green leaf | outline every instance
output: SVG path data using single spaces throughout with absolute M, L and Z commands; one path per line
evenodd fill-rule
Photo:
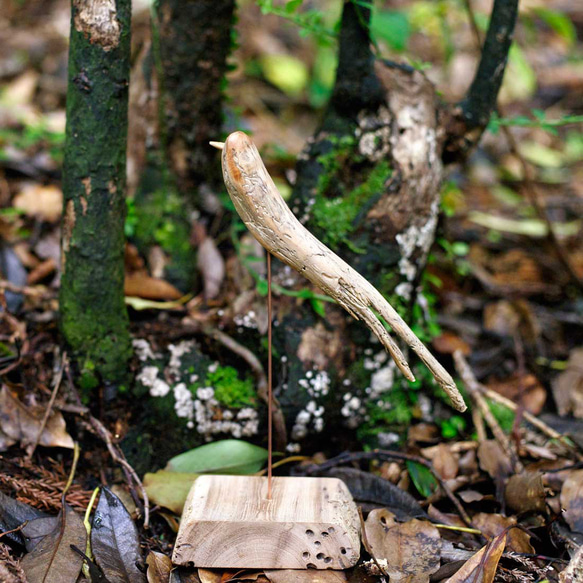
M 268 292 L 268 282 L 264 279 L 258 279 L 256 285 L 256 290 L 258 294 L 262 297 L 266 297 Z
M 370 28 L 374 37 L 384 41 L 395 51 L 403 51 L 407 48 L 407 44 L 411 33 L 411 29 L 408 17 L 402 12 L 390 10 L 378 11 L 374 10 L 372 15 Z
M 160 470 L 155 473 L 146 473 L 144 477 L 143 484 L 147 494 L 151 502 L 169 509 L 180 516 L 188 494 L 198 474 L 192 473 L 173 472 L 165 470 Z
M 510 100 L 526 100 L 534 95 L 537 85 L 537 79 L 534 71 L 521 48 L 514 42 L 509 51 L 509 56 L 507 68 L 502 86 L 501 93 L 503 99 Z
M 555 33 L 566 41 L 570 47 L 576 40 L 576 30 L 571 20 L 567 15 L 557 11 L 542 7 L 534 9 L 534 13 L 550 27 Z
M 285 12 L 288 14 L 292 14 L 297 11 L 300 6 L 302 5 L 303 1 L 304 0 L 290 0 L 286 3 L 285 8 Z
M 294 56 L 283 54 L 266 54 L 261 57 L 260 62 L 263 73 L 267 80 L 287 95 L 294 97 L 300 94 L 307 86 L 309 79 L 308 69 L 304 62 Z
M 427 498 L 432 495 L 439 485 L 436 480 L 428 468 L 421 464 L 411 461 L 407 461 L 406 463 L 409 474 L 415 486 L 421 495 Z
M 325 307 L 323 302 L 321 300 L 314 298 L 310 300 L 312 308 L 316 314 L 324 318 L 326 317 Z
M 246 475 L 254 473 L 262 469 L 268 456 L 267 449 L 239 440 L 229 439 L 218 441 L 192 449 L 173 458 L 169 461 L 165 469 L 171 472 L 193 473 L 202 474 L 208 473 Z
M 561 151 L 547 147 L 539 143 L 531 141 L 525 141 L 520 144 L 519 147 L 520 154 L 530 162 L 544 168 L 558 168 L 562 167 L 565 161 L 565 156 Z

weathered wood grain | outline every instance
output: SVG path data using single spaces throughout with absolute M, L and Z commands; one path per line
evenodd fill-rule
M 222 166 L 225 185 L 238 213 L 249 230 L 265 249 L 307 278 L 324 292 L 333 298 L 355 318 L 363 320 L 391 355 L 397 365 L 407 379 L 415 380 L 405 357 L 379 319 L 378 314 L 388 323 L 395 333 L 405 341 L 426 365 L 442 388 L 446 391 L 456 409 L 463 411 L 467 408 L 452 378 L 376 288 L 307 230 L 298 220 L 286 204 L 266 169 L 254 143 L 243 132 L 235 132 L 229 135 L 225 143 L 211 142 L 213 146 L 222 149 Z
M 357 563 L 360 553 L 359 522 L 357 510 L 345 483 L 335 478 L 273 477 L 272 499 L 267 499 L 267 477 L 208 475 L 198 478 L 192 488 L 186 502 L 172 558 L 174 564 L 180 565 L 193 564 L 197 567 L 210 568 L 321 569 L 345 569 Z

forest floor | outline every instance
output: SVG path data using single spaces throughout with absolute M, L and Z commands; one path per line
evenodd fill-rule
M 391 581 L 511 582 L 558 581 L 568 582 L 568 569 L 583 571 L 583 474 L 583 113 L 583 11 L 577 2 L 531 2 L 524 8 L 500 101 L 505 118 L 517 120 L 507 131 L 494 122 L 466 166 L 451 169 L 443 189 L 441 219 L 427 269 L 431 347 L 448 369 L 456 374 L 472 412 L 434 420 L 415 410 L 395 450 L 367 450 L 359 443 L 338 439 L 351 453 L 336 451 L 326 442 L 278 461 L 277 474 L 332 476 L 345 480 L 366 520 L 363 559 L 348 571 L 240 571 L 172 568 L 171 557 L 185 495 L 196 474 L 205 472 L 264 473 L 265 449 L 227 439 L 188 452 L 188 461 L 160 459 L 145 472 L 133 470 L 120 445 L 133 423 L 135 399 L 101 386 L 90 401 L 78 383 L 58 335 L 58 295 L 60 256 L 61 178 L 65 117 L 68 1 L 9 1 L 0 17 L 0 259 L 1 271 L 0 366 L 0 582 L 45 581 L 75 582 L 81 569 L 90 581 L 221 582 L 244 580 L 280 582 L 370 581 L 389 576 Z M 299 34 L 294 26 L 247 3 L 240 9 L 234 71 L 230 74 L 228 127 L 249 129 L 284 196 L 294 178 L 293 162 L 316 127 L 333 80 L 334 48 Z M 446 100 L 463 97 L 479 55 L 461 3 L 400 0 L 379 14 L 379 42 L 389 58 L 420 63 Z M 146 261 L 128 244 L 126 291 L 133 335 L 156 346 L 174 341 L 194 323 L 211 321 L 230 299 L 223 294 L 207 305 L 198 290 L 188 298 L 155 274 L 163 271 L 153 255 Z M 135 1 L 133 42 L 136 64 L 149 42 L 149 3 Z M 132 196 L 144 154 L 130 128 L 128 183 Z M 485 19 L 487 2 L 474 2 L 479 23 Z M 89 547 L 83 516 L 94 515 Z M 580 123 L 546 123 L 578 114 Z M 227 264 L 237 253 L 231 248 L 223 258 Z M 141 365 L 137 356 L 131 366 L 134 375 Z

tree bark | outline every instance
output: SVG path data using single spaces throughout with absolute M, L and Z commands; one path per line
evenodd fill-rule
M 206 188 L 213 190 L 223 187 L 218 153 L 208 145 L 209 139 L 220 139 L 222 133 L 224 80 L 227 70 L 227 59 L 232 47 L 232 27 L 235 4 L 234 0 L 217 0 L 213 2 L 197 0 L 158 0 L 157 9 L 159 28 L 159 49 L 162 76 L 164 137 L 167 160 L 179 182 L 179 188 L 192 207 L 200 206 L 200 190 Z M 211 215 L 217 212 L 215 208 L 210 208 Z M 203 198 L 202 203 L 209 203 Z
M 124 237 L 128 87 L 129 83 L 131 0 L 73 0 L 69 56 L 66 141 L 63 174 L 64 212 L 62 240 L 62 278 L 60 296 L 61 326 L 63 335 L 79 366 L 82 384 L 90 389 L 101 380 L 108 383 L 121 383 L 126 377 L 126 369 L 131 347 L 123 290 L 124 270 Z
M 147 76 L 146 86 L 156 87 L 157 119 L 152 120 L 157 130 L 149 134 L 147 143 L 146 168 L 141 174 L 135 198 L 137 220 L 133 241 L 144 254 L 153 246 L 160 246 L 168 259 L 164 276 L 185 293 L 197 288 L 196 252 L 191 241 L 192 219 L 193 213 L 206 228 L 223 210 L 217 194 L 223 190 L 219 159 L 215 150 L 208 145 L 209 140 L 221 138 L 223 118 L 223 93 L 228 66 L 227 61 L 233 42 L 231 38 L 235 4 L 233 0 L 210 1 L 206 0 L 157 0 L 152 26 L 153 41 L 150 55 L 140 73 Z

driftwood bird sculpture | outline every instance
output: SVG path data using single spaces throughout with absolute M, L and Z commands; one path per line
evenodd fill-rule
M 212 146 L 222 150 L 222 166 L 225 185 L 238 213 L 251 233 L 267 251 L 294 269 L 331 297 L 354 317 L 365 322 L 393 358 L 397 366 L 408 380 L 413 381 L 414 377 L 404 355 L 377 315 L 383 318 L 391 328 L 421 359 L 450 398 L 454 407 L 461 412 L 467 408 L 451 376 L 435 358 L 378 290 L 374 286 L 319 240 L 302 225 L 286 204 L 265 167 L 256 147 L 247 135 L 241 132 L 231 133 L 225 142 L 211 142 Z

